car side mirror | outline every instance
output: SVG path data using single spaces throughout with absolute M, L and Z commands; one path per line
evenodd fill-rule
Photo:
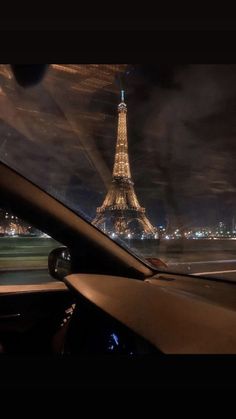
M 68 248 L 64 247 L 58 247 L 60 248 L 56 248 L 51 251 L 48 257 L 48 268 L 50 275 L 54 278 L 61 280 L 63 280 L 65 276 L 69 275 L 71 272 L 71 257 Z

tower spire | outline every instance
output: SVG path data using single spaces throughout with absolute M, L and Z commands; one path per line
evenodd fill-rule
M 113 177 L 120 178 L 122 177 L 131 180 L 131 174 L 128 153 L 127 127 L 127 122 L 126 118 L 127 112 L 127 107 L 124 101 L 124 90 L 121 90 L 121 102 L 118 106 L 118 122 L 117 135 L 116 150 L 113 171 Z

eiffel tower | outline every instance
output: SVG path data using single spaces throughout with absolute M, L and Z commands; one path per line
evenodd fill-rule
M 96 211 L 96 216 L 92 223 L 94 225 L 108 234 L 113 237 L 117 236 L 126 239 L 136 239 L 157 238 L 158 234 L 156 229 L 152 225 L 145 214 L 145 208 L 141 207 L 137 198 L 134 188 L 134 184 L 132 180 L 131 175 L 128 152 L 127 129 L 127 123 L 126 119 L 127 113 L 127 107 L 124 101 L 124 92 L 122 89 L 121 94 L 121 102 L 118 106 L 118 125 L 116 149 L 112 180 L 110 187 L 103 202 L 102 206 L 98 207 Z

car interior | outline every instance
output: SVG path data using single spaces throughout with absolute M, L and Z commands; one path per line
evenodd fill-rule
M 49 271 L 55 278 L 55 282 L 36 284 L 8 285 L 4 284 L 0 286 L 0 332 L 1 354 L 104 354 L 111 353 L 131 356 L 149 353 L 181 353 L 234 353 L 236 344 L 235 329 L 236 324 L 234 283 L 224 280 L 215 282 L 209 279 L 202 279 L 181 275 L 174 275 L 151 266 L 127 251 L 55 199 L 9 168 L 0 164 L 0 177 L 1 204 L 29 222 L 49 234 L 64 245 L 49 257 Z M 55 260 L 60 252 L 66 249 L 70 256 L 70 264 L 61 272 L 55 272 Z M 193 292 L 192 281 L 196 286 Z M 225 298 L 229 293 L 232 298 Z
M 97 273 L 97 264 L 100 268 L 99 272 L 106 275 L 115 271 L 127 277 L 141 279 L 153 273 L 150 268 L 118 246 L 102 233 L 98 232 L 95 228 L 68 209 L 24 178 L 2 164 L 1 169 L 1 205 L 7 208 L 51 235 L 69 249 L 71 259 L 70 272 Z M 61 329 L 66 330 L 70 319 L 74 310 L 75 296 L 61 278 L 60 281 L 35 285 L 1 285 L 0 293 L 1 303 L 0 331 L 1 337 L 1 353 L 60 353 L 64 345 L 65 334 Z M 108 253 L 103 253 L 104 246 Z M 49 231 L 46 226 L 50 226 Z

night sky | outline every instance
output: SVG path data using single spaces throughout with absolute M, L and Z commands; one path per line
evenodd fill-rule
M 0 155 L 1 159 L 90 220 L 95 216 L 96 207 L 101 205 L 110 182 L 115 149 L 117 122 L 117 105 L 119 101 L 119 90 L 121 86 L 125 87 L 128 110 L 128 133 L 130 164 L 136 192 L 141 205 L 146 207 L 147 214 L 154 225 L 168 224 L 172 226 L 210 226 L 222 220 L 231 223 L 232 217 L 236 217 L 236 77 L 236 65 L 161 65 L 149 66 L 139 65 L 95 66 L 89 65 L 55 66 L 51 66 L 40 84 L 26 89 L 18 85 L 10 73 L 8 66 L 0 67 Z

